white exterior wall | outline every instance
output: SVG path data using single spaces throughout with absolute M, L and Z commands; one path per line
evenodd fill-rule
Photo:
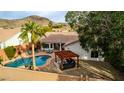
M 24 42 L 22 40 L 18 38 L 18 37 L 20 33 L 17 33 L 17 34 L 10 38 L 4 42 L 2 42 L 0 43 L 1 49 L 5 48 L 9 46 L 14 46 L 22 44 Z
M 84 60 L 88 60 L 99 61 L 103 61 L 103 59 L 100 55 L 98 58 L 91 58 L 91 50 L 88 52 L 81 48 L 83 47 L 80 46 L 80 42 L 78 42 L 65 46 L 65 50 L 70 50 L 75 53 L 79 55 L 80 57 L 79 58 Z

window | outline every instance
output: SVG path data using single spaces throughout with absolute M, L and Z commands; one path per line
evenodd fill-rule
M 98 58 L 98 51 L 91 51 L 91 58 Z
M 43 44 L 43 48 L 49 48 L 49 44 Z

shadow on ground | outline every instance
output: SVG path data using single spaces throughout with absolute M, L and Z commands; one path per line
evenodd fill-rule
M 66 74 L 72 75 L 79 76 L 82 74 L 83 75 L 87 75 L 92 78 L 99 78 L 107 80 L 118 80 L 119 81 L 124 80 L 124 73 L 122 73 L 113 68 L 109 63 L 105 62 L 101 62 L 91 61 L 87 61 L 81 60 L 80 63 L 80 68 L 76 69 L 78 68 L 70 69 L 71 70 L 66 70 L 65 69 L 64 74 Z

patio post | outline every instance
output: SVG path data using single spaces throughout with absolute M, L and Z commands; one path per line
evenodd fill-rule
M 60 63 L 61 66 L 62 71 L 63 69 L 63 59 L 61 59 L 61 65 Z
M 79 66 L 79 57 L 77 57 L 77 69 Z
M 60 52 L 62 50 L 62 46 L 61 45 L 63 44 L 59 43 L 60 45 L 60 50 L 59 48 Z
M 52 43 L 52 47 L 54 51 L 54 43 Z
M 57 62 L 57 57 L 55 52 L 55 62 Z
M 49 50 L 51 47 L 51 43 L 49 43 Z

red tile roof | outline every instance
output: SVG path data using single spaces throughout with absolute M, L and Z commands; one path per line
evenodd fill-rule
M 65 51 L 61 51 L 55 52 L 55 55 L 62 59 L 65 59 L 73 57 L 79 57 L 79 55 L 73 52 L 68 50 L 63 50 Z

